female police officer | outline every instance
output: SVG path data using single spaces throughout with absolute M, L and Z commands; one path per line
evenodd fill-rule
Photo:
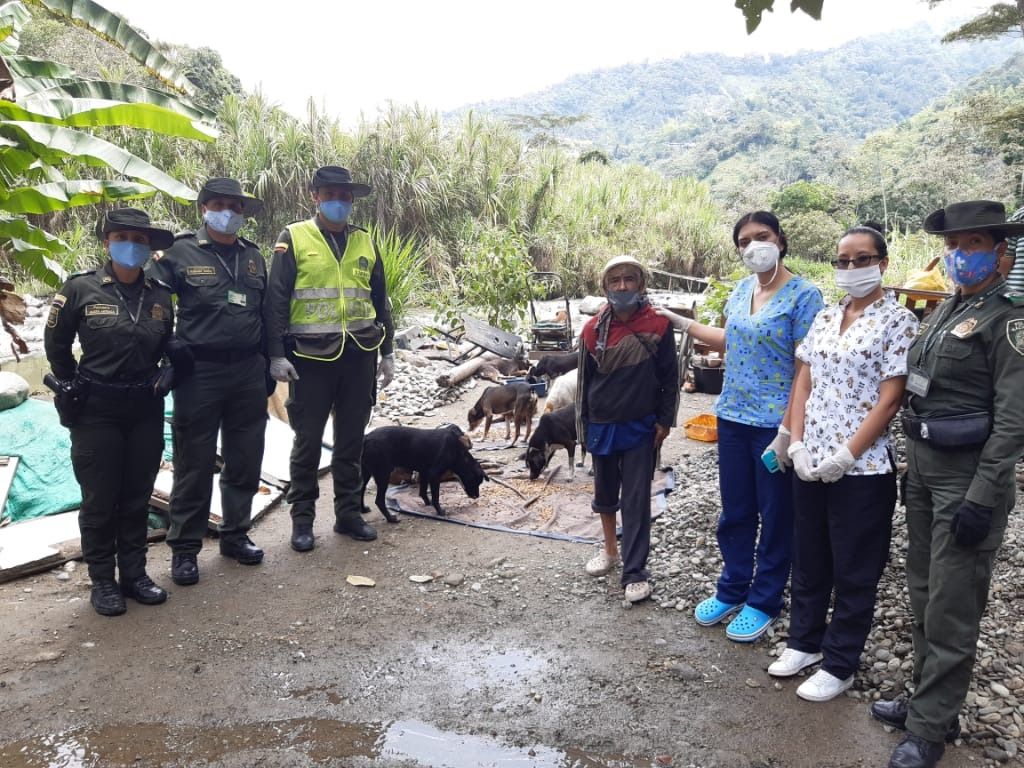
M 146 212 L 132 208 L 110 210 L 95 230 L 110 258 L 101 268 L 72 275 L 53 300 L 45 332 L 45 351 L 57 383 L 57 405 L 63 423 L 70 427 L 72 464 L 83 495 L 79 518 L 83 554 L 92 581 L 91 602 L 98 614 L 113 616 L 125 613 L 125 595 L 145 604 L 163 603 L 168 595 L 146 575 L 147 507 L 163 449 L 163 378 L 158 379 L 158 366 L 172 331 L 171 294 L 166 285 L 143 276 L 142 267 L 154 249 L 166 248 L 174 241 L 172 232 L 153 227 Z M 71 349 L 77 334 L 81 344 L 81 357 L 77 364 Z M 115 564 L 121 580 L 115 582 Z
M 907 438 L 907 491 L 905 501 L 909 543 L 906 568 L 913 617 L 914 692 L 911 698 L 876 702 L 870 710 L 877 719 L 908 732 L 891 756 L 891 768 L 932 768 L 944 753 L 944 740 L 954 740 L 959 730 L 957 717 L 970 683 L 982 614 L 985 608 L 994 558 L 1015 500 L 1014 464 L 1024 451 L 1024 410 L 1020 406 L 1020 393 L 1024 387 L 1024 295 L 1009 288 L 996 269 L 1010 235 L 1024 232 L 1024 224 L 1006 223 L 1004 205 L 986 200 L 952 204 L 929 215 L 924 230 L 944 237 L 946 270 L 958 289 L 920 327 L 920 332 L 908 355 L 907 404 L 903 421 Z

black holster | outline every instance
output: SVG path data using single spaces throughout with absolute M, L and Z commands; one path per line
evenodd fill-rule
M 52 373 L 47 373 L 43 378 L 43 382 L 54 394 L 54 403 L 61 424 L 69 429 L 76 423 L 84 408 L 89 395 L 89 383 L 78 376 L 70 381 L 57 379 Z
M 915 441 L 926 442 L 938 449 L 951 450 L 962 450 L 980 447 L 986 442 L 991 432 L 993 421 L 992 415 L 986 411 L 973 413 L 936 417 L 920 417 L 910 414 L 904 413 L 902 419 L 903 428 L 907 437 Z

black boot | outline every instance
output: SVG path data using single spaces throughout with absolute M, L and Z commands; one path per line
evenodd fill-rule
M 165 602 L 168 596 L 167 592 L 152 581 L 144 572 L 142 575 L 131 579 L 122 579 L 120 586 L 121 593 L 126 597 L 131 598 L 144 605 L 156 605 Z
M 172 556 L 171 576 L 174 583 L 181 586 L 195 585 L 199 579 L 199 571 L 197 561 L 197 555 L 193 553 L 179 553 L 175 552 Z
M 235 559 L 239 563 L 247 565 L 254 565 L 262 562 L 264 555 L 263 550 L 257 547 L 248 536 L 244 535 L 240 537 L 220 540 L 220 552 L 223 556 Z
M 307 552 L 314 549 L 315 543 L 313 532 L 313 524 L 309 523 L 293 522 L 293 528 L 291 538 L 291 547 L 298 552 Z
M 873 703 L 870 708 L 871 715 L 882 723 L 899 730 L 905 730 L 909 706 L 908 699 L 904 696 L 900 696 L 891 701 L 881 700 Z M 957 717 L 949 726 L 945 739 L 947 743 L 953 743 L 960 736 L 961 730 Z
M 117 582 L 112 579 L 94 579 L 92 583 L 90 601 L 93 607 L 98 614 L 106 616 L 116 616 L 126 613 L 126 606 L 124 598 L 119 589 Z
M 346 535 L 357 541 L 374 541 L 377 537 L 377 533 L 375 529 L 367 523 L 360 517 L 352 517 L 350 518 L 338 519 L 334 526 L 334 531 L 339 534 Z
M 934 768 L 944 754 L 945 746 L 942 742 L 934 742 L 926 740 L 912 733 L 907 734 L 893 752 L 890 759 L 889 768 Z

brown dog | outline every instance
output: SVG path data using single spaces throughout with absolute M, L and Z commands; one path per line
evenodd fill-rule
M 510 445 L 514 445 L 519 437 L 521 425 L 525 424 L 527 441 L 532 431 L 532 422 L 537 406 L 537 395 L 527 383 L 518 383 L 487 387 L 468 414 L 469 431 L 476 429 L 483 420 L 485 424 L 483 436 L 485 440 L 492 422 L 495 416 L 504 415 L 506 426 L 506 440 L 510 438 L 511 432 L 510 416 L 515 425 L 515 435 Z

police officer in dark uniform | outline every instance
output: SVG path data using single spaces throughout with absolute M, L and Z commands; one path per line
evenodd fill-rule
M 1019 397 L 1024 388 L 1024 294 L 1010 288 L 997 270 L 1009 235 L 1024 232 L 1024 224 L 1007 223 L 1003 204 L 986 200 L 952 204 L 927 216 L 925 231 L 944 237 L 946 272 L 957 285 L 956 294 L 942 303 L 920 326 L 920 334 L 910 350 L 906 408 L 902 419 L 907 439 L 906 517 L 909 539 L 906 570 L 913 617 L 914 668 L 912 697 L 874 703 L 870 711 L 879 720 L 908 732 L 891 756 L 890 768 L 930 768 L 939 762 L 946 745 L 959 734 L 958 714 L 969 688 L 982 616 L 986 605 L 993 564 L 1015 497 L 1014 465 L 1024 450 L 1024 413 Z
M 312 199 L 318 210 L 314 218 L 290 225 L 280 234 L 272 259 L 266 305 L 266 322 L 271 375 L 275 380 L 291 382 L 287 407 L 295 437 L 290 464 L 290 484 L 288 495 L 293 523 L 291 546 L 302 553 L 314 548 L 313 523 L 319 493 L 317 472 L 325 423 L 333 410 L 334 442 L 331 467 L 334 489 L 335 532 L 363 541 L 374 540 L 378 533 L 362 519 L 361 457 L 363 436 L 375 397 L 375 376 L 385 388 L 393 378 L 393 329 L 382 262 L 366 230 L 348 223 L 353 200 L 370 194 L 370 186 L 353 182 L 349 170 L 334 165 L 318 168 L 311 181 Z
M 209 519 L 218 432 L 221 436 L 222 468 L 219 481 L 223 522 L 219 528 L 221 554 L 248 565 L 261 563 L 264 554 L 249 538 L 252 499 L 258 490 L 267 416 L 267 386 L 262 313 L 266 279 L 265 261 L 256 244 L 236 234 L 247 218 L 262 209 L 262 202 L 244 193 L 238 180 L 213 177 L 206 182 L 197 198 L 204 223 L 197 231 L 176 235 L 172 246 L 150 263 L 149 272 L 169 284 L 177 298 L 177 336 L 194 358 L 194 374 L 179 383 L 174 399 L 174 481 L 170 501 L 170 526 L 166 542 L 172 549 L 172 580 L 179 585 L 193 585 L 200 579 L 197 560 Z
M 110 258 L 101 268 L 72 275 L 53 299 L 44 335 L 46 355 L 55 378 L 56 404 L 63 423 L 70 428 L 72 464 L 83 494 L 79 518 L 83 556 L 92 581 L 91 602 L 97 613 L 110 616 L 125 613 L 125 596 L 147 605 L 163 603 L 168 595 L 146 575 L 148 505 L 163 450 L 163 398 L 168 382 L 160 377 L 158 366 L 172 334 L 171 292 L 167 286 L 143 275 L 142 267 L 154 249 L 167 247 L 174 239 L 170 231 L 153 227 L 146 212 L 132 208 L 112 209 L 95 229 Z M 77 335 L 82 355 L 77 363 L 71 351 Z

